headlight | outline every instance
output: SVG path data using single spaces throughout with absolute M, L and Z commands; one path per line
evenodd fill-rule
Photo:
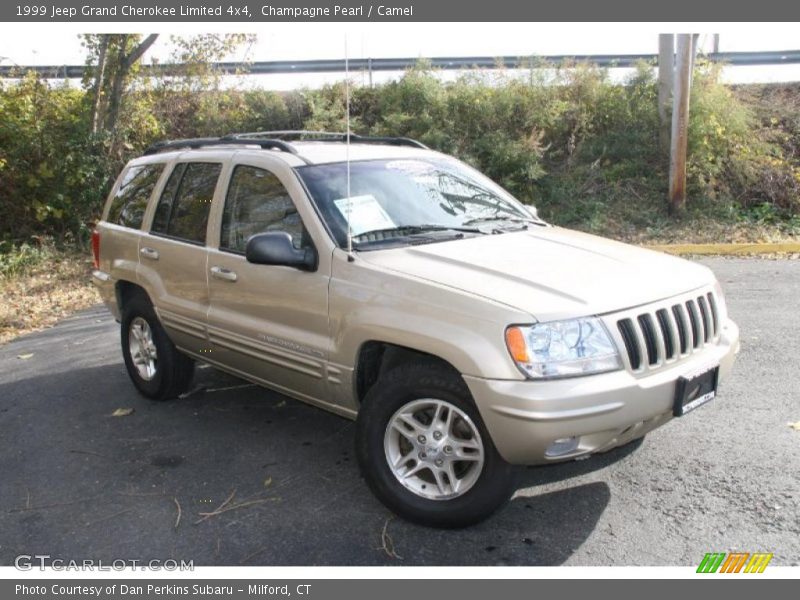
M 506 331 L 506 343 L 513 358 L 519 367 L 528 377 L 537 379 L 565 377 L 605 372 L 621 369 L 622 365 L 619 354 L 606 328 L 598 318 L 589 317 L 571 320 L 541 323 L 530 326 L 511 326 Z

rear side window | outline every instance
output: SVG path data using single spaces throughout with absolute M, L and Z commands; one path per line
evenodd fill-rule
M 223 214 L 220 247 L 225 250 L 244 253 L 247 239 L 255 234 L 270 231 L 285 231 L 291 235 L 294 246 L 298 248 L 307 245 L 303 223 L 287 190 L 274 174 L 263 169 L 249 166 L 240 165 L 235 168 L 229 185 Z
M 186 164 L 177 164 L 173 170 L 164 188 L 156 208 L 151 231 L 161 233 L 166 233 L 172 208 L 173 201 L 185 169 Z
M 177 165 L 170 176 L 156 210 L 152 231 L 195 243 L 204 243 L 208 216 L 215 189 L 222 165 L 218 163 L 188 163 Z
M 127 170 L 117 191 L 111 203 L 107 219 L 109 222 L 137 229 L 141 227 L 145 211 L 150 197 L 163 170 L 164 165 L 160 163 L 151 164 L 131 167 Z

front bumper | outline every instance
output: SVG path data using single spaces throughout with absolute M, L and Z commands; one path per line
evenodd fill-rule
M 717 344 L 706 346 L 703 350 L 678 363 L 647 375 L 638 377 L 626 370 L 590 376 L 546 381 L 516 380 L 493 380 L 464 376 L 493 442 L 504 459 L 513 464 L 541 464 L 560 461 L 607 450 L 631 441 L 662 425 L 671 419 L 676 383 L 679 377 L 704 367 L 719 364 L 719 381 L 724 380 L 730 372 L 739 348 L 739 330 L 734 322 L 726 319 Z M 555 441 L 573 437 L 578 438 L 576 448 L 555 456 L 548 455 L 547 451 Z

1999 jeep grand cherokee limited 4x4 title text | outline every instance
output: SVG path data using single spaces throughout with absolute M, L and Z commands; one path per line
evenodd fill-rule
M 727 314 L 721 289 L 709 269 L 681 259 L 549 225 L 491 181 L 465 164 L 404 138 L 371 138 L 307 132 L 271 132 L 161 143 L 128 164 L 118 178 L 92 239 L 96 265 L 93 278 L 106 304 L 121 323 L 122 350 L 129 375 L 140 392 L 153 399 L 170 399 L 188 388 L 195 359 L 357 421 L 356 446 L 360 468 L 376 496 L 402 517 L 433 526 L 463 526 L 485 518 L 510 497 L 514 465 L 546 463 L 576 458 L 622 445 L 713 398 L 720 380 L 730 372 L 738 346 L 738 330 Z

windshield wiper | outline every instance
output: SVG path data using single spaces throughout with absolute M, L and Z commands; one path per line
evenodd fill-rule
M 425 224 L 421 225 L 412 226 L 421 230 L 419 232 L 434 231 L 445 231 L 449 230 L 468 233 L 486 234 L 485 232 L 475 227 L 456 226 L 433 224 Z
M 402 237 L 421 234 L 429 232 L 444 231 L 455 231 L 461 233 L 466 233 L 485 234 L 486 232 L 475 227 L 453 226 L 434 224 L 422 224 L 416 225 L 401 226 L 374 230 L 361 233 L 353 237 L 354 241 L 371 235 L 377 235 L 393 233 L 397 233 L 398 237 Z
M 530 223 L 538 225 L 545 225 L 544 221 L 532 218 L 520 217 L 516 217 L 508 215 L 496 215 L 496 216 L 476 218 L 464 222 L 465 226 L 473 225 L 478 223 L 500 221 L 516 223 Z

